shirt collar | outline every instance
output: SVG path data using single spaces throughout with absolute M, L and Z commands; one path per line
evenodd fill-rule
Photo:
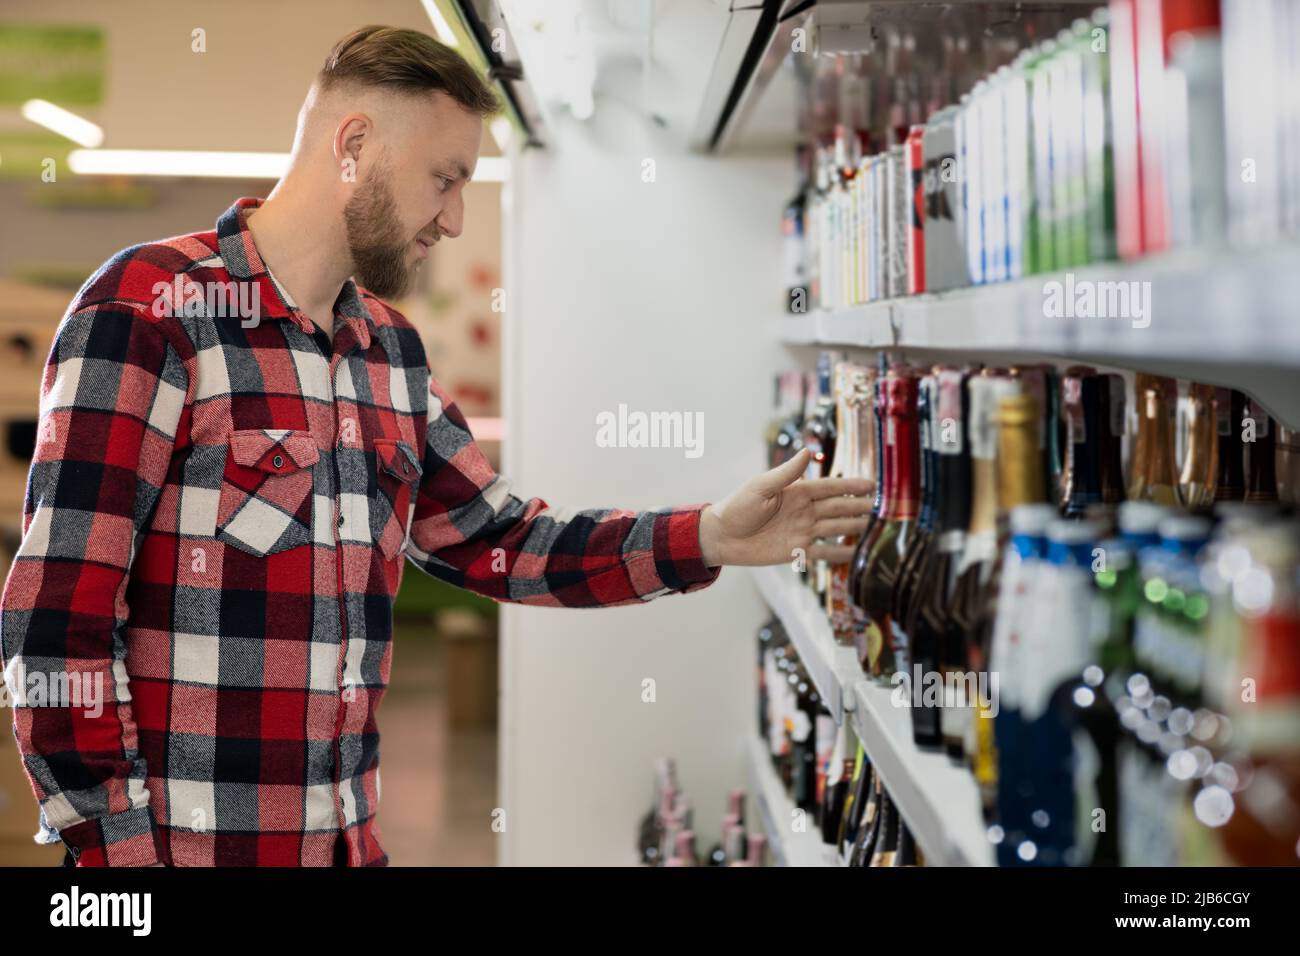
M 288 291 L 275 278 L 259 254 L 247 224 L 247 212 L 261 206 L 265 200 L 259 197 L 240 197 L 222 214 L 216 225 L 219 252 L 227 272 L 234 280 L 258 282 L 263 317 L 288 318 L 307 334 L 312 334 L 318 327 L 297 306 Z M 353 278 L 347 278 L 333 306 L 336 337 L 344 326 L 350 327 L 362 351 L 368 349 L 376 323 L 368 307 L 362 300 Z

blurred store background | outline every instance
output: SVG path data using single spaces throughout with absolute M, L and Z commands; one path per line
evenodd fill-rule
M 430 18 L 417 0 L 318 0 L 303 17 L 303 5 L 240 0 L 211 4 L 62 0 L 57 4 L 9 0 L 0 9 L 0 562 L 5 576 L 20 537 L 24 496 L 35 432 L 39 384 L 56 327 L 77 287 L 104 261 L 124 246 L 209 228 L 238 196 L 266 196 L 275 180 L 252 172 L 246 178 L 78 174 L 69 169 L 68 153 L 79 148 L 287 153 L 304 92 L 327 51 L 341 35 L 370 22 L 430 31 Z M 392 683 L 384 704 L 384 836 L 393 865 L 491 865 L 496 853 L 487 820 L 496 801 L 497 619 L 495 604 L 412 571 L 404 575 L 398 606 Z M 500 463 L 501 326 L 493 291 L 501 287 L 501 185 L 486 164 L 466 193 L 466 222 L 461 238 L 438 246 L 416 292 L 395 304 L 421 331 L 435 376 L 454 395 L 490 461 Z M 34 844 L 38 807 L 20 764 L 7 711 L 0 736 L 0 865 L 58 865 L 62 849 Z M 55 133 L 41 103 L 51 103 L 93 123 L 101 131 Z M 484 156 L 501 156 L 493 136 L 484 135 Z

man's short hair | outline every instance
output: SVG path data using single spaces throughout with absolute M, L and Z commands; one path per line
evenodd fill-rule
M 335 87 L 352 84 L 364 87 L 379 87 L 413 94 L 436 90 L 443 91 L 466 109 L 485 117 L 497 112 L 500 107 L 497 96 L 472 67 L 453 49 L 418 31 L 383 26 L 371 25 L 356 30 L 340 39 L 334 46 L 317 76 L 317 87 L 323 92 Z

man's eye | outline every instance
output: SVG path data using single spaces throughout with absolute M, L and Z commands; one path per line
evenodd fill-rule
M 437 176 L 442 185 L 442 191 L 447 191 L 455 180 L 445 176 Z

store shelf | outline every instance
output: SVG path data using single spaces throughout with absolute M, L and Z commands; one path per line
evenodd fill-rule
M 796 573 L 787 565 L 752 568 L 754 579 L 764 599 L 782 621 L 819 693 L 838 726 L 843 723 L 845 713 L 856 705 L 852 693 L 844 693 L 862 674 L 853 650 L 836 645 L 824 613 L 810 590 L 802 585 Z
M 1300 301 L 1300 248 L 1289 246 L 1246 253 L 1208 250 L 1164 255 L 1131 263 L 1111 263 L 1002 283 L 923 295 L 781 318 L 778 337 L 787 344 L 1019 354 L 1139 369 L 1208 383 L 1238 387 L 1254 396 L 1272 414 L 1290 427 L 1300 427 L 1300 389 L 1295 389 L 1295 371 L 1300 365 L 1300 323 L 1295 322 Z M 1062 294 L 1071 275 L 1076 291 L 1085 283 L 1139 283 L 1145 314 L 1125 317 L 1088 318 L 1047 315 L 1049 283 L 1059 283 Z M 1094 285 L 1093 291 L 1105 295 L 1111 287 Z
M 785 628 L 813 679 L 835 682 L 834 698 L 842 701 L 844 712 L 931 865 L 993 865 L 994 855 L 981 817 L 978 791 L 969 771 L 952 763 L 944 754 L 919 750 L 913 741 L 909 709 L 892 704 L 892 688 L 867 681 L 851 650 L 835 647 L 829 626 L 813 595 L 786 565 L 752 569 L 762 595 Z
M 748 758 L 752 792 L 773 857 L 780 866 L 818 867 L 823 866 L 842 866 L 843 862 L 834 847 L 823 843 L 810 815 L 807 820 L 808 830 L 802 833 L 794 832 L 792 826 L 794 806 L 774 770 L 763 742 L 757 737 L 750 737 Z
M 994 855 L 980 814 L 978 791 L 969 771 L 954 764 L 945 754 L 920 751 L 913 742 L 909 708 L 892 703 L 893 689 L 862 681 L 852 688 L 858 702 L 852 725 L 930 864 L 948 866 L 993 865 Z

